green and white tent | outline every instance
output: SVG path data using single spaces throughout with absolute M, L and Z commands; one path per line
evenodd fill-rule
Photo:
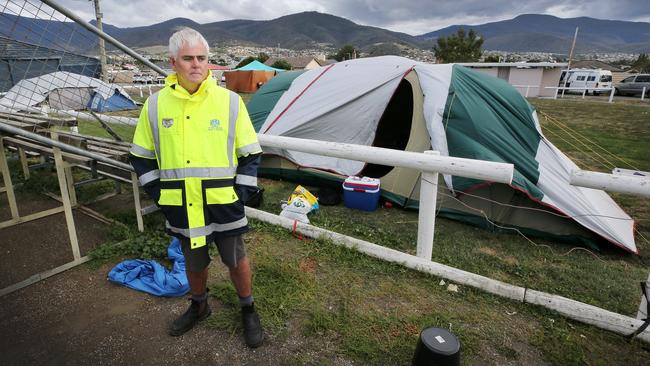
M 439 192 L 440 214 L 497 230 L 515 228 L 526 233 L 568 240 L 590 245 L 608 242 L 630 252 L 637 253 L 634 238 L 634 221 L 603 191 L 572 186 L 568 182 L 571 171 L 579 168 L 543 136 L 534 108 L 509 84 L 497 78 L 454 64 L 433 65 L 393 56 L 351 60 L 300 73 L 288 73 L 273 79 L 255 94 L 248 106 L 254 124 L 259 133 L 309 139 L 347 143 L 419 152 L 432 149 L 449 156 L 512 163 L 516 166 L 512 185 L 500 184 L 453 176 L 445 176 Z M 296 179 L 308 183 L 328 181 L 340 182 L 345 176 L 362 175 L 381 178 L 382 196 L 406 207 L 417 207 L 419 191 L 419 172 L 411 169 L 390 167 L 273 148 L 264 148 L 261 175 Z

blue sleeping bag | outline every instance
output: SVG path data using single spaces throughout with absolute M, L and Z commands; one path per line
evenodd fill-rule
M 180 246 L 180 241 L 175 237 L 171 242 L 168 248 L 168 257 L 173 263 L 173 267 L 171 272 L 154 260 L 145 260 L 137 259 L 124 261 L 115 266 L 108 274 L 108 280 L 114 283 L 123 285 L 133 289 L 149 293 L 157 296 L 172 297 L 182 296 L 189 292 L 189 286 L 185 271 L 185 261 Z

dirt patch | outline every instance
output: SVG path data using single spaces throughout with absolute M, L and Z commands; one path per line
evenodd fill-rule
M 26 279 L 32 275 L 60 266 L 73 260 L 73 256 L 64 212 L 12 226 L 0 230 L 1 243 L 0 250 L 0 289 L 12 284 Z M 73 214 L 81 256 L 87 255 L 89 251 L 104 241 L 108 230 L 108 226 L 75 210 Z M 21 217 L 44 210 L 60 206 L 59 202 L 45 196 L 30 196 L 17 196 L 19 213 Z M 9 220 L 11 216 L 5 194 L 0 200 L 0 221 Z
M 299 269 L 303 272 L 309 273 L 313 273 L 317 267 L 317 263 L 315 259 L 311 257 L 306 257 L 301 260 L 299 264 Z
M 117 262 L 104 265 L 97 269 L 87 265 L 79 266 L 4 296 L 0 298 L 0 323 L 3 329 L 0 338 L 0 352 L 3 364 L 61 364 L 74 365 L 141 364 L 254 365 L 310 364 L 352 365 L 350 361 L 336 355 L 333 345 L 324 340 L 313 337 L 307 338 L 296 331 L 278 338 L 268 334 L 263 346 L 255 350 L 247 349 L 240 334 L 220 330 L 203 323 L 180 338 L 167 335 L 168 324 L 189 306 L 186 298 L 159 298 L 107 282 L 106 275 Z M 7 286 L 70 261 L 72 257 L 64 214 L 60 213 L 41 219 L 0 230 L 0 289 Z M 108 226 L 81 213 L 74 213 L 82 256 L 105 240 Z M 47 197 L 19 198 L 18 202 L 21 216 L 60 205 Z M 93 207 L 102 206 L 129 209 L 130 192 Z M 213 263 L 210 268 L 210 281 L 228 281 L 223 266 Z M 11 217 L 5 196 L 0 198 L 0 222 Z M 210 300 L 214 314 L 224 307 L 215 297 Z
M 480 253 L 485 254 L 491 256 L 497 256 L 497 253 L 495 249 L 487 247 L 481 247 L 476 250 Z
M 0 321 L 3 325 L 3 334 L 0 340 L 0 349 L 4 364 L 175 364 L 254 365 L 286 364 L 292 361 L 306 349 L 319 349 L 307 346 L 298 336 L 280 340 L 269 337 L 261 348 L 254 350 L 247 349 L 240 334 L 232 334 L 214 329 L 202 324 L 180 338 L 167 335 L 167 325 L 176 316 L 184 311 L 188 304 L 186 298 L 159 298 L 109 283 L 104 276 L 113 265 L 106 265 L 94 271 L 87 266 L 78 267 L 8 295 L 0 298 Z M 222 305 L 215 299 L 210 299 L 214 312 L 219 311 Z M 351 363 L 337 358 L 326 362 L 342 365 Z

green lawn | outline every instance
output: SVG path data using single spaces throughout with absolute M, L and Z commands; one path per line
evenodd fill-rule
M 253 220 L 247 240 L 255 271 L 255 295 L 262 317 L 275 343 L 299 336 L 310 346 L 295 354 L 295 364 L 330 364 L 337 354 L 361 364 L 389 365 L 410 363 L 419 331 L 428 325 L 451 329 L 462 341 L 462 364 L 558 364 L 635 365 L 650 364 L 648 345 L 628 341 L 623 337 L 569 320 L 551 311 L 501 298 L 461 285 L 458 292 L 449 292 L 438 278 L 383 262 L 320 240 L 300 239 L 282 229 Z M 433 257 L 434 261 L 517 285 L 560 295 L 634 317 L 640 300 L 638 282 L 647 279 L 650 265 L 650 235 L 650 205 L 647 199 L 635 196 L 611 194 L 639 222 L 638 257 L 607 248 L 602 252 L 574 250 L 574 245 L 532 238 L 532 242 L 518 235 L 494 233 L 443 218 L 437 218 Z M 606 103 L 591 101 L 533 99 L 545 135 L 582 168 L 608 172 L 614 167 L 650 170 L 650 127 L 649 120 L 650 104 Z M 371 213 L 349 210 L 340 205 L 325 207 L 309 217 L 314 225 L 414 254 L 417 232 L 417 213 L 395 208 L 378 210 Z M 148 215 L 145 235 L 133 230 L 135 219 L 131 208 L 106 213 L 130 225 L 131 230 L 116 229 L 111 240 L 122 242 L 95 251 L 96 261 L 115 261 L 122 256 L 164 257 L 167 240 L 161 236 L 162 218 L 159 214 Z M 213 269 L 210 282 L 211 294 L 226 305 L 226 310 L 212 316 L 208 322 L 215 328 L 233 330 L 238 327 L 235 293 L 225 274 Z M 279 214 L 281 200 L 286 200 L 296 183 L 261 179 L 259 184 L 266 189 L 263 210 Z M 569 138 L 585 135 L 584 144 L 599 152 L 600 158 Z M 82 132 L 100 133 L 100 127 L 89 124 L 81 126 Z M 132 129 L 122 126 L 118 130 L 123 137 L 132 136 Z M 597 144 L 608 151 L 596 149 Z
M 535 99 L 531 101 L 538 110 L 540 123 L 545 134 L 557 147 L 567 155 L 582 169 L 610 173 L 614 167 L 650 172 L 650 103 L 620 101 L 612 104 L 598 101 Z M 640 230 L 646 233 L 650 230 L 650 205 L 647 200 L 634 196 L 615 193 L 610 193 L 626 211 L 637 220 Z

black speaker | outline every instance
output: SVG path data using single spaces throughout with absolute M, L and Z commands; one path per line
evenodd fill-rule
M 423 366 L 434 365 L 455 366 L 460 365 L 460 344 L 456 336 L 445 329 L 430 327 L 423 330 L 420 335 L 412 362 L 412 366 Z

